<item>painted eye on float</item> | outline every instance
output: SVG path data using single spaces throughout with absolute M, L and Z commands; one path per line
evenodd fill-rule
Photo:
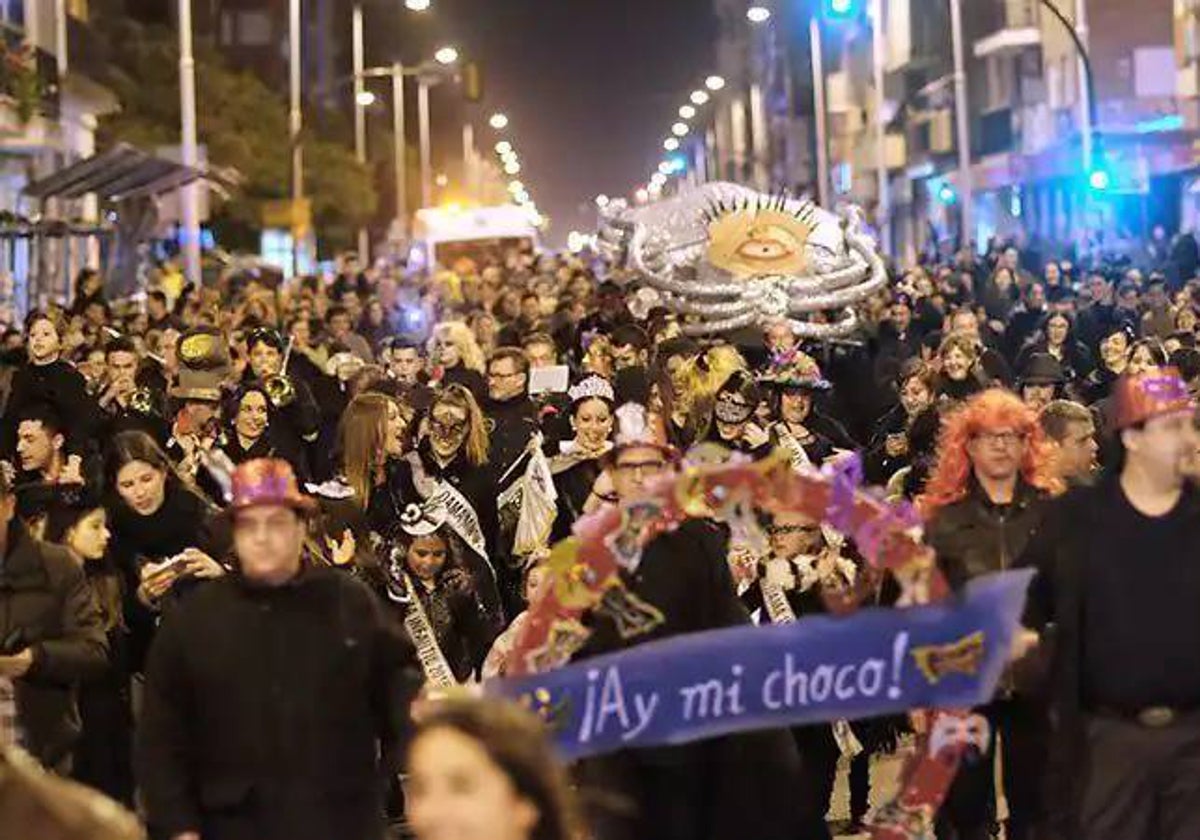
M 781 209 L 781 202 L 770 206 L 734 208 L 710 214 L 708 260 L 711 264 L 741 279 L 770 275 L 794 275 L 803 273 L 807 264 L 805 248 L 812 227 L 808 205 L 797 214 Z
M 747 238 L 736 250 L 737 257 L 753 262 L 772 263 L 787 259 L 797 253 L 798 247 L 787 233 L 774 226 L 763 227 L 759 226 L 750 230 Z

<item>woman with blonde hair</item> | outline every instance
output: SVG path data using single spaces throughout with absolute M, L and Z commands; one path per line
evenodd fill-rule
M 338 439 L 342 477 L 352 491 L 356 505 L 363 510 L 371 510 L 377 491 L 386 487 L 388 476 L 387 471 L 389 462 L 400 459 L 406 448 L 408 428 L 413 418 L 412 409 L 383 393 L 367 392 L 354 397 L 348 405 L 340 421 Z M 399 512 L 402 508 L 394 510 L 378 510 L 381 516 Z
M 496 555 L 495 539 L 499 533 L 496 483 L 488 462 L 488 437 L 483 414 L 470 390 L 461 384 L 448 384 L 434 394 L 421 439 L 414 450 L 407 452 L 393 470 L 389 469 L 388 485 L 391 496 L 397 502 L 439 504 L 448 511 L 447 524 L 476 556 L 489 564 Z M 488 591 L 480 591 L 485 603 L 492 610 L 498 603 L 493 574 Z M 398 518 L 391 518 L 391 528 L 383 536 L 395 538 Z
M 470 326 L 461 321 L 445 321 L 436 326 L 430 339 L 429 350 L 432 367 L 431 386 L 457 384 L 467 387 L 478 402 L 486 398 L 485 357 Z

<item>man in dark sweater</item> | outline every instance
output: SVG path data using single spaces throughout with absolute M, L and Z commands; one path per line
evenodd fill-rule
M 1031 624 L 1055 638 L 1053 701 L 1055 727 L 1051 768 L 1059 836 L 1092 840 L 1187 840 L 1200 836 L 1200 622 L 1200 570 L 1194 551 L 1200 536 L 1200 497 L 1187 479 L 1197 474 L 1197 433 L 1187 388 L 1172 368 L 1119 379 L 1116 385 L 1110 427 L 1121 443 L 1121 459 L 1106 478 L 1093 487 L 1080 488 L 1051 507 L 1023 562 L 1040 569 L 1031 594 Z
M 302 550 L 312 501 L 300 495 L 290 466 L 279 460 L 259 459 L 240 464 L 233 476 L 232 520 L 239 572 L 203 585 L 166 618 L 152 648 L 147 671 L 144 714 L 137 741 L 138 774 L 151 827 L 172 840 L 328 840 L 378 840 L 384 835 L 383 796 L 388 774 L 398 772 L 410 701 L 417 683 L 411 647 L 387 624 L 372 593 L 354 578 L 336 569 L 309 567 Z

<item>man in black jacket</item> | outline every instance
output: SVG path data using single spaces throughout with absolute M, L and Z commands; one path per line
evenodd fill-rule
M 1040 570 L 1031 593 L 1031 624 L 1054 635 L 1053 702 L 1055 724 L 1051 766 L 1057 835 L 1070 840 L 1189 840 L 1200 836 L 1200 571 L 1194 557 L 1200 534 L 1200 497 L 1186 479 L 1197 476 L 1197 433 L 1187 387 L 1172 369 L 1119 378 L 1114 390 L 1114 408 L 1110 428 L 1121 440 L 1121 462 L 1096 485 L 1080 488 L 1053 505 L 1023 562 Z
M 973 578 L 1014 566 L 1043 517 L 1048 490 L 1057 485 L 1044 471 L 1040 428 L 1035 413 L 1010 392 L 992 389 L 973 396 L 944 426 L 943 442 L 964 441 L 965 452 L 938 451 L 939 464 L 926 486 L 927 542 L 935 549 L 939 565 L 953 587 L 959 588 Z M 982 710 L 1003 736 L 1005 794 L 1009 808 L 1007 836 L 1016 840 L 1034 839 L 1044 818 L 1040 790 L 1044 762 L 1045 705 L 1032 686 L 1021 685 L 1019 691 L 1010 683 L 1002 688 L 997 699 Z M 938 817 L 938 839 L 990 840 L 995 817 L 993 759 L 990 749 L 986 757 L 960 768 Z M 964 458 L 970 467 L 957 493 L 949 493 L 947 478 Z
M 4 471 L 0 470 L 0 663 L 0 681 L 10 680 L 14 683 L 18 727 L 22 745 L 46 767 L 65 772 L 69 770 L 71 749 L 81 729 L 76 697 L 78 682 L 101 673 L 106 665 L 107 645 L 99 611 L 80 567 L 66 549 L 34 540 L 15 517 L 15 498 Z
M 137 741 L 137 765 L 151 827 L 170 840 L 378 840 L 384 836 L 383 797 L 388 773 L 397 773 L 416 673 L 411 648 L 386 623 L 371 592 L 342 571 L 306 566 L 302 550 L 312 500 L 300 495 L 287 462 L 265 459 L 243 463 L 234 473 L 231 512 L 239 571 L 197 589 L 163 624 L 151 651 L 147 675 L 145 709 Z

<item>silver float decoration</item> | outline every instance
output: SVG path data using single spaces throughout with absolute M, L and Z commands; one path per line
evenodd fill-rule
M 749 326 L 785 322 L 797 336 L 818 339 L 845 336 L 858 326 L 854 306 L 887 285 L 887 273 L 870 236 L 862 230 L 861 211 L 853 207 L 841 218 L 807 201 L 767 194 L 732 183 L 714 182 L 648 205 L 632 208 L 620 200 L 610 201 L 601 213 L 598 241 L 602 252 L 618 267 L 633 269 L 663 294 L 664 304 L 689 318 L 682 329 L 690 335 L 710 335 Z M 827 321 L 810 320 L 812 313 L 826 312 Z

